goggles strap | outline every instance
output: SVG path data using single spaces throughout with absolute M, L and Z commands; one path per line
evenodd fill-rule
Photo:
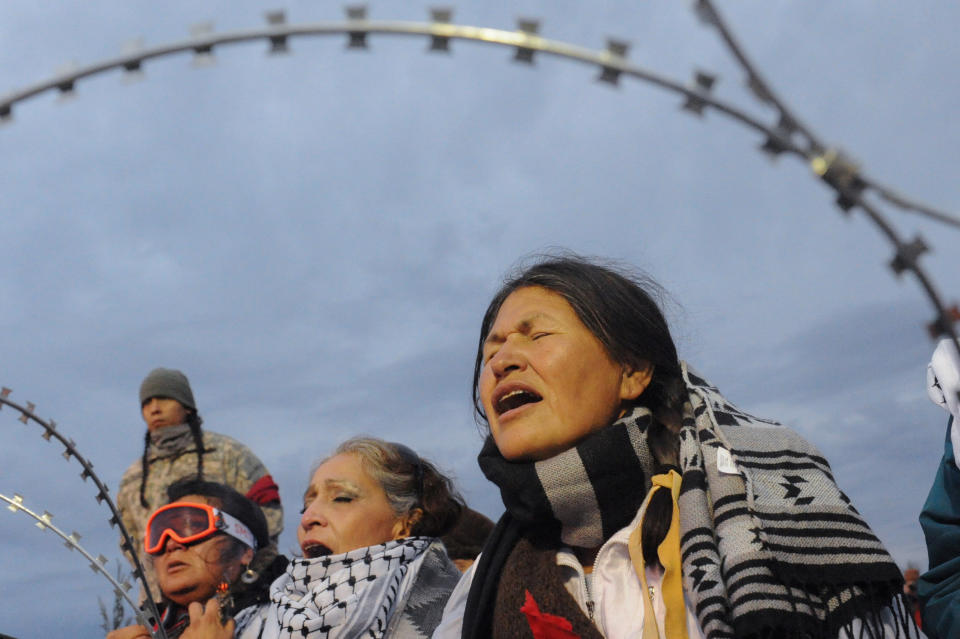
M 217 518 L 216 523 L 217 529 L 237 539 L 256 551 L 257 547 L 256 540 L 251 530 L 244 524 L 236 518 L 220 509 L 214 508 L 214 511 Z

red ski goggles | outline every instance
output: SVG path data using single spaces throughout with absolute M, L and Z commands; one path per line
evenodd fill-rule
M 220 532 L 230 535 L 256 551 L 257 545 L 254 535 L 247 526 L 231 515 L 207 504 L 178 502 L 161 507 L 152 514 L 148 520 L 144 540 L 145 551 L 152 555 L 158 555 L 164 552 L 168 538 L 185 545 L 196 543 Z

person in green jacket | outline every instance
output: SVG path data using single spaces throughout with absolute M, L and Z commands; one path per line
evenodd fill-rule
M 935 351 L 927 372 L 928 393 L 933 401 L 949 412 L 943 455 L 932 486 L 920 516 L 920 523 L 926 538 L 930 569 L 919 577 L 917 592 L 921 608 L 922 630 L 931 639 L 960 637 L 960 467 L 957 453 L 960 448 L 960 434 L 957 427 L 957 419 L 960 414 L 960 362 L 955 344 L 950 340 L 942 340 Z

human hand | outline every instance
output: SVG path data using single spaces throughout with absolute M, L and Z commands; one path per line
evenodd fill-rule
M 132 625 L 110 631 L 107 635 L 105 639 L 151 639 L 152 636 L 148 629 L 141 625 Z
M 197 602 L 189 603 L 188 610 L 190 621 L 189 625 L 181 636 L 181 639 L 232 639 L 235 627 L 234 619 L 230 619 L 223 625 L 220 620 L 220 608 L 216 598 L 212 598 L 204 605 Z

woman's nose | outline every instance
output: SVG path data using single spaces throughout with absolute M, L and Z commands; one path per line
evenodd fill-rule
M 498 379 L 509 373 L 516 370 L 520 370 L 525 367 L 526 361 L 519 348 L 508 339 L 501 346 L 493 356 L 490 362 L 491 370 Z
M 320 508 L 317 503 L 320 500 L 314 500 L 306 506 L 301 518 L 301 527 L 306 530 L 315 525 L 325 525 L 326 521 Z
M 184 549 L 185 547 L 183 544 L 175 540 L 172 536 L 168 534 L 166 540 L 164 547 L 164 552 L 170 552 L 177 549 Z

